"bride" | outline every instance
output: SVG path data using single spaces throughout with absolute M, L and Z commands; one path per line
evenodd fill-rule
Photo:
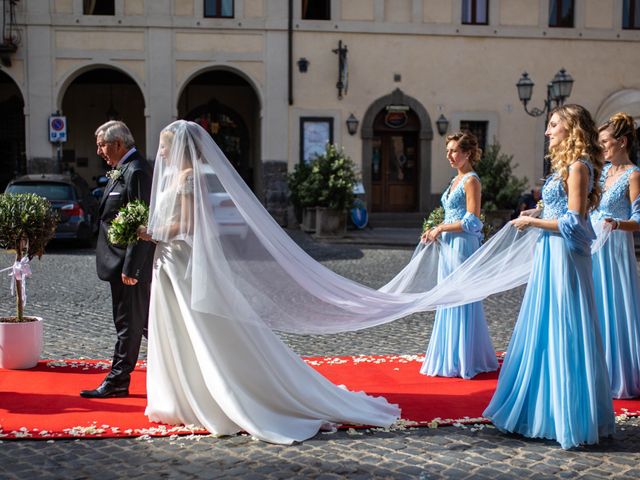
M 400 409 L 385 399 L 347 390 L 334 385 L 306 364 L 273 333 L 270 318 L 296 317 L 282 312 L 280 305 L 302 303 L 311 298 L 285 286 L 286 268 L 279 266 L 275 249 L 268 254 L 264 245 L 278 240 L 278 236 L 258 238 L 256 231 L 267 232 L 273 227 L 259 209 L 207 132 L 194 122 L 176 121 L 162 131 L 155 168 L 148 227 L 140 229 L 140 238 L 157 241 L 150 307 L 147 382 L 148 403 L 145 413 L 151 421 L 202 426 L 213 434 L 228 435 L 244 431 L 263 441 L 286 444 L 308 439 L 333 423 L 360 424 L 388 427 L 400 416 Z M 225 208 L 235 205 L 242 220 L 231 222 L 219 209 L 226 201 Z M 312 312 L 314 302 L 306 302 L 305 308 Z M 266 283 L 272 288 L 268 295 L 262 287 Z M 258 229 L 256 222 L 268 222 Z

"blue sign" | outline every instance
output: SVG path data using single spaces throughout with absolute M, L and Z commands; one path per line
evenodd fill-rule
M 49 119 L 49 136 L 50 142 L 56 143 L 63 142 L 67 142 L 67 125 L 65 116 L 50 116 Z

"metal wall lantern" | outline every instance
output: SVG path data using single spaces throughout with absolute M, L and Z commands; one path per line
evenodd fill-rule
M 309 60 L 304 57 L 302 57 L 297 61 L 297 65 L 300 73 L 305 73 L 308 71 L 308 67 L 310 63 Z
M 348 118 L 347 118 L 346 122 L 347 130 L 350 135 L 355 135 L 357 131 L 359 123 L 359 120 L 355 117 L 353 113 L 352 112 Z
M 449 126 L 449 122 L 447 118 L 442 114 L 441 114 L 437 120 L 436 123 L 437 130 L 440 136 L 444 136 L 445 135 L 447 131 Z

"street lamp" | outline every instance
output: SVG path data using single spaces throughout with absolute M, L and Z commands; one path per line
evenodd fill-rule
M 547 97 L 545 101 L 543 109 L 534 108 L 530 110 L 527 109 L 527 103 L 531 100 L 534 84 L 527 72 L 524 72 L 516 85 L 518 92 L 519 99 L 523 104 L 525 110 L 529 115 L 537 117 L 550 111 L 557 106 L 563 105 L 565 100 L 570 96 L 574 80 L 566 71 L 563 67 L 547 85 Z
M 535 107 L 530 110 L 526 106 L 531 99 L 533 91 L 534 83 L 529 77 L 528 73 L 524 72 L 516 85 L 519 98 L 523 105 L 525 111 L 528 115 L 536 117 L 540 116 L 544 114 L 547 116 L 545 124 L 548 123 L 548 115 L 553 108 L 563 105 L 566 99 L 570 96 L 574 80 L 566 71 L 563 67 L 556 74 L 551 81 L 547 85 L 547 96 L 542 109 Z M 545 135 L 544 154 L 545 154 L 544 169 L 544 175 L 548 175 L 550 165 L 546 158 L 548 150 L 548 143 Z

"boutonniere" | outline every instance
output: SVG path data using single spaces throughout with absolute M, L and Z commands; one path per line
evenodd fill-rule
M 116 182 L 123 174 L 123 173 L 120 168 L 114 168 L 106 173 L 106 175 L 111 181 Z

